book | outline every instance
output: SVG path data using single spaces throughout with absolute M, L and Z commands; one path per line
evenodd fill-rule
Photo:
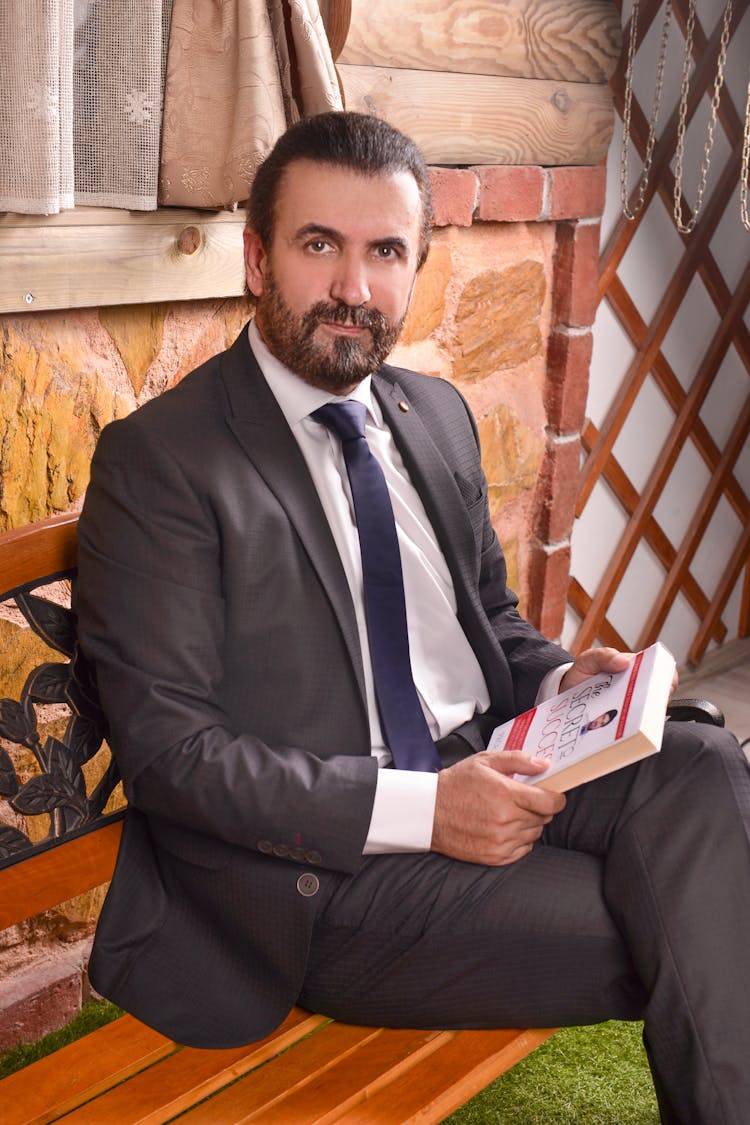
M 517 780 L 561 793 L 660 751 L 675 665 L 674 657 L 665 646 L 658 642 L 632 657 L 629 667 L 617 673 L 599 673 L 547 700 L 519 716 L 494 729 L 488 744 L 488 750 L 519 750 L 551 762 L 542 775 L 514 775 Z

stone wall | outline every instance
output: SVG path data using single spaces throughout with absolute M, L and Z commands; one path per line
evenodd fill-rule
M 419 278 L 403 337 L 392 357 L 396 363 L 450 379 L 465 394 L 477 418 L 490 490 L 491 515 L 508 558 L 510 582 L 520 595 L 523 611 L 550 637 L 560 636 L 565 606 L 572 525 L 596 297 L 599 219 L 603 205 L 604 168 L 501 167 L 433 168 L 437 228 L 430 257 Z M 244 297 L 49 313 L 39 312 L 0 317 L 0 528 L 6 529 L 80 506 L 86 486 L 90 456 L 102 427 L 173 385 L 189 370 L 233 341 L 252 309 Z M 32 922 L 0 934 L 0 972 L 15 972 L 0 1001 L 0 1047 L 36 1036 L 68 1019 L 85 995 L 85 956 L 101 894 L 100 890 Z M 33 657 L 16 621 L 0 619 L 0 668 L 13 668 L 12 682 L 0 679 L 0 696 L 18 687 L 19 669 Z

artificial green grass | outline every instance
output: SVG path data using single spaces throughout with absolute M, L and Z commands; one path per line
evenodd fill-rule
M 641 1039 L 642 1024 L 610 1021 L 596 1026 L 563 1029 L 448 1118 L 449 1125 L 659 1125 L 660 1120 L 652 1081 Z
M 66 1026 L 50 1033 L 34 1043 L 22 1044 L 0 1054 L 0 1079 L 28 1065 L 118 1017 L 123 1011 L 107 1001 L 97 1001 L 91 1000 L 84 1005 L 76 1017 Z
M 642 1024 L 611 1022 L 589 1027 L 563 1029 L 447 1119 L 449 1125 L 659 1125 L 659 1114 L 641 1037 Z M 33 1044 L 22 1045 L 0 1055 L 0 1079 L 121 1015 L 120 1009 L 105 1001 L 90 1001 L 70 1024 Z

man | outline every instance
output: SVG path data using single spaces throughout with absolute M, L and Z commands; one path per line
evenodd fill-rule
M 571 657 L 520 618 L 489 517 L 475 428 L 464 401 L 448 383 L 384 365 L 406 313 L 417 271 L 427 255 L 431 211 L 427 171 L 415 145 L 380 120 L 352 114 L 328 114 L 301 122 L 281 138 L 253 183 L 245 241 L 246 282 L 257 299 L 256 319 L 228 351 L 101 436 L 80 526 L 80 624 L 82 644 L 93 661 L 129 803 L 118 866 L 100 923 L 90 968 L 97 989 L 183 1043 L 215 1047 L 235 1045 L 269 1033 L 295 1002 L 351 1022 L 409 1026 L 546 1026 L 642 1016 L 665 1121 L 738 1122 L 746 1120 L 750 1047 L 750 779 L 735 739 L 709 728 L 668 730 L 660 755 L 563 796 L 518 783 L 512 773 L 539 774 L 545 765 L 522 754 L 483 752 L 491 727 L 594 672 L 619 670 L 628 659 L 608 648 Z

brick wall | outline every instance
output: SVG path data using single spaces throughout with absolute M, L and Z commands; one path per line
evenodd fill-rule
M 513 377 L 521 373 L 527 376 L 522 395 L 525 408 L 506 415 L 503 435 L 489 433 L 490 445 L 483 450 L 487 469 L 496 467 L 499 446 L 513 438 L 508 429 L 533 415 L 540 389 L 533 359 L 541 362 L 541 457 L 532 456 L 531 467 L 537 469 L 532 483 L 529 473 L 518 483 L 527 500 L 523 513 L 510 509 L 507 481 L 505 511 L 493 511 L 498 533 L 510 556 L 511 572 L 528 618 L 549 637 L 560 638 L 564 619 L 580 450 L 580 435 L 584 420 L 598 283 L 599 221 L 604 205 L 605 167 L 528 167 L 498 166 L 463 169 L 441 168 L 432 170 L 437 230 L 475 227 L 485 241 L 481 256 L 488 266 L 492 260 L 492 229 L 509 230 L 516 262 L 528 261 L 525 239 L 531 224 L 545 227 L 551 240 L 551 259 L 545 263 L 550 305 L 539 314 L 544 342 L 541 354 L 519 351 L 510 365 Z M 491 355 L 484 356 L 483 393 L 477 388 L 464 386 L 454 349 L 452 370 L 443 371 L 466 393 L 482 424 L 493 408 L 498 412 L 508 405 L 508 378 L 501 378 Z M 510 333 L 530 311 L 527 303 L 513 311 Z M 498 307 L 487 309 L 488 319 L 498 315 Z M 502 466 L 513 477 L 514 465 Z

